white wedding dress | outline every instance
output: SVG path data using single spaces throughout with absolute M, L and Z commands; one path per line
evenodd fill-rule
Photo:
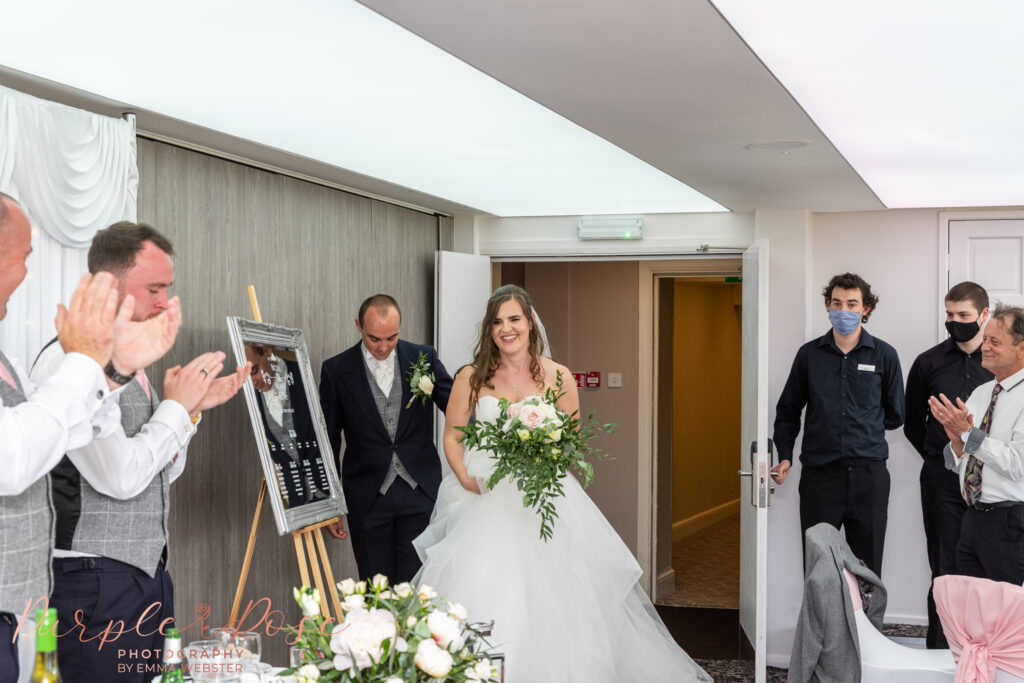
M 675 642 L 638 584 L 642 572 L 631 552 L 573 476 L 565 478 L 565 497 L 557 500 L 558 514 L 550 541 L 539 538 L 540 519 L 534 511 L 524 509 L 514 482 L 503 480 L 495 489 L 480 496 L 465 490 L 451 473 L 441 483 L 430 524 L 413 543 L 424 565 L 413 581 L 433 587 L 441 596 L 465 606 L 471 621 L 496 621 L 491 643 L 506 656 L 506 683 L 681 683 L 712 680 Z M 486 479 L 494 467 L 490 452 L 467 449 L 464 458 L 470 476 Z M 498 410 L 497 399 L 486 395 L 477 402 L 476 420 L 495 420 Z

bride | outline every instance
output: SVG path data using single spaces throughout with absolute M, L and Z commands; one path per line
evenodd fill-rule
M 568 369 L 544 357 L 528 294 L 520 287 L 506 286 L 495 291 L 488 302 L 473 363 L 457 372 L 447 410 L 443 448 L 452 471 L 442 480 L 430 524 L 414 543 L 423 565 L 414 582 L 431 586 L 440 594 L 463 604 L 474 620 L 495 620 L 491 643 L 507 657 L 505 683 L 534 683 L 542 681 L 629 683 L 711 681 L 710 677 L 675 643 L 639 585 L 641 570 L 631 553 L 573 476 L 565 478 L 565 497 L 557 499 L 558 513 L 552 538 L 546 542 L 539 538 L 539 518 L 533 510 L 525 510 L 514 482 L 504 480 L 489 492 L 484 485 L 494 466 L 489 452 L 463 448 L 457 426 L 466 426 L 470 420 L 495 420 L 500 397 L 515 402 L 554 386 L 558 372 L 566 380 L 558 408 L 570 414 L 579 408 L 579 396 Z

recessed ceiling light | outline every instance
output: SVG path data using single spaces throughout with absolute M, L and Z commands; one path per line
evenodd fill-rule
M 791 140 L 793 141 L 772 141 L 746 144 L 743 148 L 749 151 L 762 152 L 770 152 L 782 154 L 786 154 L 794 150 L 809 146 L 809 141 Z

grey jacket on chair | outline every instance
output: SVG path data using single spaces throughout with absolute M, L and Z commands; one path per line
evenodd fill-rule
M 796 628 L 788 676 L 788 683 L 859 683 L 861 679 L 859 646 L 852 602 L 842 570 L 847 569 L 857 578 L 860 585 L 865 614 L 876 627 L 881 627 L 886 605 L 887 593 L 878 576 L 853 554 L 840 531 L 828 523 L 820 523 L 806 531 L 805 575 L 803 601 Z

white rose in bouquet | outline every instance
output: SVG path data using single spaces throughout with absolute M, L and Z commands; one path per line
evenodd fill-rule
M 360 594 L 352 594 L 346 596 L 343 601 L 342 604 L 343 611 L 348 612 L 354 610 L 363 609 L 365 605 L 365 597 Z
M 361 670 L 371 666 L 373 662 L 381 659 L 383 652 L 382 644 L 385 639 L 394 639 L 397 634 L 396 622 L 393 615 L 387 610 L 374 608 L 368 611 L 360 609 L 353 610 L 346 615 L 344 622 L 333 629 L 330 644 L 331 649 L 335 654 L 334 665 L 337 670 L 346 671 L 354 666 Z
M 547 437 L 550 441 L 556 443 L 560 441 L 562 436 L 562 432 L 561 429 L 555 429 L 550 432 Z
M 466 608 L 460 604 L 449 602 L 447 611 L 449 615 L 463 623 L 468 618 L 468 614 Z
M 388 585 L 388 581 L 387 577 L 382 574 L 377 573 L 373 576 L 371 580 L 371 585 L 374 589 L 379 591 L 385 589 Z
M 523 406 L 522 402 L 517 402 L 509 405 L 507 411 L 507 415 L 510 420 L 520 416 Z
M 437 598 L 437 593 L 431 586 L 424 584 L 418 588 L 418 593 L 420 600 L 424 603 Z
M 407 582 L 404 582 L 397 585 L 393 588 L 395 594 L 400 598 L 404 598 L 409 596 L 413 592 L 413 588 L 411 584 Z
M 314 683 L 320 679 L 320 671 L 314 664 L 306 664 L 295 673 L 296 683 Z
M 367 591 L 367 585 L 366 581 L 360 581 L 355 584 L 355 592 L 361 594 L 365 594 Z
M 420 377 L 416 387 L 426 396 L 431 396 L 434 387 L 434 383 L 429 376 L 425 375 Z
M 300 591 L 298 588 L 293 588 L 293 594 L 295 599 L 299 605 L 304 616 L 314 618 L 320 616 L 320 600 L 319 591 L 314 588 L 305 588 Z
M 497 678 L 497 673 L 494 666 L 491 664 L 490 660 L 485 658 L 476 663 L 473 668 L 466 670 L 466 675 L 469 680 L 480 681 L 485 681 Z
M 447 651 L 442 649 L 432 640 L 426 639 L 419 643 L 414 660 L 417 667 L 425 673 L 436 678 L 441 678 L 447 675 L 450 671 L 454 662 L 452 657 Z
M 343 595 L 349 595 L 355 592 L 355 582 L 352 578 L 347 578 L 337 584 L 338 589 L 340 590 Z
M 448 648 L 454 644 L 456 650 L 461 644 L 461 628 L 459 622 L 451 616 L 439 611 L 432 611 L 427 618 L 427 624 L 433 638 L 441 647 Z

